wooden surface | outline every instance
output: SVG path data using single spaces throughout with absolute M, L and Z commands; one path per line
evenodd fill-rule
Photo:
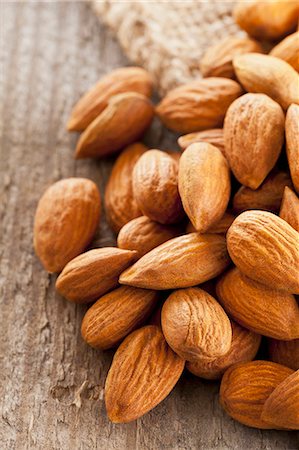
M 86 308 L 68 303 L 54 292 L 54 278 L 47 275 L 35 257 L 32 247 L 32 223 L 37 200 L 49 184 L 63 177 L 74 176 L 86 176 L 96 181 L 103 192 L 112 161 L 74 161 L 72 157 L 76 139 L 65 131 L 65 124 L 72 105 L 89 86 L 110 69 L 128 63 L 110 33 L 99 25 L 88 5 L 80 3 L 35 3 L 1 3 L 0 45 L 1 55 L 1 128 L 0 277 L 1 315 L 0 353 L 1 369 L 0 399 L 1 406 L 0 449 L 60 449 L 142 450 L 245 449 L 298 449 L 298 436 L 294 433 L 253 430 L 237 424 L 223 413 L 218 405 L 218 385 L 200 380 L 188 374 L 183 377 L 171 395 L 153 411 L 138 421 L 127 425 L 113 425 L 107 420 L 103 399 L 104 380 L 112 354 L 92 350 L 81 340 L 80 323 Z M 172 146 L 170 139 L 157 124 L 147 139 L 150 145 Z M 95 246 L 103 246 L 114 242 L 103 217 Z

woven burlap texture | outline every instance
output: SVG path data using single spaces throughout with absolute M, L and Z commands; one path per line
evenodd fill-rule
M 133 1 L 111 0 L 96 1 L 92 0 L 94 10 L 101 20 L 113 30 L 126 54 L 131 61 L 146 68 L 154 77 L 159 94 L 163 94 L 172 88 L 200 76 L 199 63 L 205 49 L 210 45 L 229 35 L 243 34 L 233 20 L 231 13 L 235 2 L 210 0 L 206 1 L 177 1 L 171 0 L 165 1 L 137 0 Z

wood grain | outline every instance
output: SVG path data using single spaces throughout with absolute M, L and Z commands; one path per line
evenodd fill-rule
M 0 14 L 1 87 L 0 96 L 1 117 L 0 174 L 1 191 L 0 210 L 0 270 L 1 326 L 0 345 L 1 376 L 0 391 L 0 432 L 1 448 L 10 450 L 19 449 L 83 449 L 127 450 L 164 449 L 178 450 L 201 449 L 294 449 L 298 447 L 298 435 L 294 433 L 251 430 L 236 423 L 224 414 L 218 405 L 218 385 L 200 380 L 188 374 L 183 377 L 172 394 L 152 412 L 136 422 L 128 425 L 113 425 L 106 419 L 103 398 L 103 386 L 112 353 L 92 350 L 83 341 L 80 335 L 80 323 L 86 308 L 66 302 L 54 290 L 54 278 L 47 275 L 34 255 L 32 244 L 32 229 L 34 213 L 38 199 L 47 186 L 60 178 L 70 176 L 85 176 L 95 180 L 102 192 L 113 161 L 75 161 L 72 157 L 77 137 L 65 132 L 65 124 L 72 105 L 89 86 L 110 69 L 128 63 L 110 33 L 99 25 L 88 5 L 80 2 L 46 3 L 2 3 Z M 156 122 L 146 141 L 153 147 L 172 148 L 174 142 Z M 115 243 L 114 238 L 103 218 L 94 246 L 102 246 Z

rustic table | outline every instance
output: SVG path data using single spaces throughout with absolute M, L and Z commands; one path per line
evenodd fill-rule
M 93 449 L 107 450 L 160 449 L 183 450 L 208 449 L 298 449 L 298 435 L 292 433 L 249 429 L 233 421 L 222 412 L 218 404 L 218 385 L 186 374 L 169 397 L 154 410 L 138 421 L 127 425 L 113 425 L 107 420 L 103 399 L 104 379 L 113 353 L 93 351 L 81 340 L 80 323 L 86 308 L 66 302 L 54 290 L 55 278 L 44 271 L 34 254 L 32 246 L 32 229 L 34 213 L 38 199 L 48 185 L 62 177 L 81 176 L 92 178 L 103 191 L 113 161 L 74 161 L 72 156 L 77 136 L 69 135 L 65 130 L 65 124 L 72 106 L 82 93 L 102 75 L 111 69 L 128 63 L 114 39 L 99 23 L 87 4 L 79 2 L 47 3 L 42 2 L 26 3 L 2 2 L 0 30 L 1 72 L 1 173 L 0 230 L 1 359 L 1 373 L 0 394 L 1 402 L 0 445 L 2 449 L 84 450 Z M 173 142 L 156 123 L 146 139 L 151 146 L 173 146 Z M 103 218 L 94 246 L 114 245 L 114 238 Z

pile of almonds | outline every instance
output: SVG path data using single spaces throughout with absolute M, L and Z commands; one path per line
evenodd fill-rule
M 299 429 L 299 308 L 295 295 L 299 293 L 299 93 L 299 32 L 293 32 L 298 20 L 299 2 L 286 1 L 242 2 L 234 10 L 235 21 L 250 35 L 244 38 L 229 37 L 207 50 L 201 62 L 203 77 L 170 91 L 155 108 L 150 100 L 153 84 L 148 73 L 139 67 L 120 68 L 102 78 L 75 106 L 68 123 L 68 129 L 82 132 L 76 148 L 76 158 L 100 157 L 121 151 L 115 163 L 105 193 L 105 210 L 108 221 L 117 235 L 117 247 L 95 248 L 86 251 L 97 229 L 101 213 L 101 199 L 97 186 L 88 179 L 70 178 L 59 181 L 47 189 L 39 202 L 35 217 L 34 234 L 35 250 L 47 272 L 60 273 L 56 282 L 57 291 L 69 301 L 83 304 L 93 302 L 82 321 L 82 337 L 90 346 L 103 350 L 117 347 L 105 384 L 105 399 L 108 416 L 112 422 L 130 422 L 151 410 L 169 394 L 186 368 L 195 375 L 208 379 L 221 379 L 220 403 L 230 416 L 246 425 L 263 429 Z M 155 114 L 168 129 L 184 134 L 177 139 L 182 152 L 149 149 L 138 141 L 150 125 Z M 263 335 L 268 345 L 267 360 L 255 360 Z M 265 54 L 260 43 L 252 38 L 277 42 L 269 54 Z

